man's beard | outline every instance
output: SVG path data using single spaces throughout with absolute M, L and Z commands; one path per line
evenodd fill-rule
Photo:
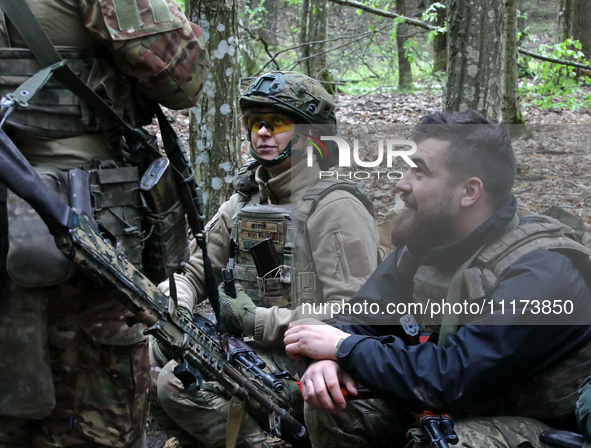
M 399 217 L 391 234 L 391 240 L 395 247 L 400 247 L 407 245 L 410 249 L 429 250 L 439 246 L 452 235 L 455 223 L 455 218 L 451 215 L 449 206 L 452 200 L 453 195 L 444 193 L 438 203 L 435 210 L 421 213 L 416 207 L 416 203 L 412 204 L 415 208 L 414 214 L 410 213 L 404 213 Z

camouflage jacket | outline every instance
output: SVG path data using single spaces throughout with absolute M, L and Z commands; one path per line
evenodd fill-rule
M 175 0 L 67 0 L 57 2 L 46 0 L 25 0 L 39 22 L 70 67 L 132 126 L 143 126 L 152 120 L 138 93 L 169 108 L 178 109 L 190 107 L 196 103 L 209 72 L 209 61 L 202 29 L 188 21 Z M 32 101 L 26 110 L 16 110 L 9 118 L 7 129 L 19 130 L 15 143 L 32 163 L 50 165 L 66 169 L 97 157 L 108 158 L 112 155 L 105 142 L 89 136 L 99 130 L 100 118 L 78 98 L 55 81 L 51 80 Z M 9 22 L 3 19 L 0 23 L 0 61 L 5 59 L 6 64 L 0 64 L 0 86 L 3 95 L 12 91 L 41 68 L 29 51 L 19 34 Z M 56 155 L 66 160 L 56 161 Z M 60 138 L 58 145 L 51 144 Z

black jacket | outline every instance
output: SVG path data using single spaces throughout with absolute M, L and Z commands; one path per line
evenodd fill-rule
M 519 325 L 519 316 L 512 313 L 486 315 L 461 328 L 447 339 L 444 347 L 431 342 L 410 346 L 393 334 L 400 334 L 386 316 L 372 316 L 372 325 L 358 325 L 361 321 L 354 316 L 341 316 L 332 323 L 352 335 L 343 341 L 337 352 L 337 363 L 361 384 L 411 409 L 443 410 L 457 407 L 481 398 L 484 392 L 512 384 L 544 369 L 591 339 L 591 328 L 587 325 L 591 310 L 591 294 L 581 274 L 567 256 L 545 250 L 535 250 L 521 258 L 502 272 L 491 298 L 496 301 L 504 299 L 506 304 L 513 300 L 572 300 L 574 307 L 573 317 L 579 316 L 577 325 Z M 493 239 L 510 221 L 516 209 L 516 200 L 511 196 L 490 219 L 461 241 L 450 246 L 438 248 L 423 255 L 421 263 L 447 270 L 457 270 L 480 247 Z M 396 266 L 402 249 L 397 249 L 384 260 L 367 282 L 352 299 L 351 303 L 377 303 L 384 309 L 388 302 L 412 298 L 413 279 L 399 270 Z M 416 255 L 421 248 L 409 248 Z

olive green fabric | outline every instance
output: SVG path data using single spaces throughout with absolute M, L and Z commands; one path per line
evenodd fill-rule
M 347 408 L 336 415 L 321 411 L 317 411 L 306 405 L 305 410 L 305 419 L 313 448 L 352 448 L 365 447 L 380 448 L 391 447 L 428 448 L 433 446 L 424 431 L 417 428 L 412 415 L 393 402 L 379 399 L 351 401 L 347 403 Z M 460 442 L 454 447 L 467 448 L 547 448 L 539 440 L 539 433 L 550 428 L 545 424 L 533 419 L 518 417 L 483 417 L 458 419 L 453 422 Z M 415 427 L 407 431 L 413 424 Z

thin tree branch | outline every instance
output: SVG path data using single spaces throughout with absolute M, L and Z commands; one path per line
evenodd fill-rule
M 362 33 L 351 35 L 337 37 L 319 41 L 307 42 L 298 44 L 294 46 L 284 49 L 278 52 L 262 67 L 258 73 L 262 73 L 272 62 L 277 66 L 276 58 L 281 54 L 304 46 L 308 46 L 318 44 L 331 42 L 344 39 L 353 39 L 358 37 L 362 38 L 370 36 L 375 33 L 378 33 L 385 28 L 391 26 L 391 24 L 388 24 L 375 31 L 369 31 Z M 319 55 L 324 53 L 319 53 L 309 56 L 308 58 L 298 59 L 296 65 L 306 59 Z M 357 41 L 361 39 L 356 39 L 348 43 L 349 44 Z M 328 50 L 328 52 L 333 50 Z
M 557 59 L 536 54 L 527 50 L 519 48 L 518 52 L 529 56 L 538 59 L 545 61 L 563 65 L 575 67 L 584 69 L 591 70 L 591 66 L 578 63 L 561 59 Z
M 268 45 L 264 39 L 261 36 L 255 35 L 247 28 L 241 24 L 239 22 L 239 27 L 246 31 L 250 36 L 252 38 L 261 42 L 267 55 L 271 58 L 272 58 L 271 61 L 273 61 L 275 65 L 277 70 L 281 70 L 279 66 L 272 56 L 269 51 Z
M 350 45 L 358 41 L 363 39 L 369 35 L 373 34 L 374 32 L 370 31 L 364 34 L 360 34 L 358 38 L 351 41 L 343 44 L 339 46 L 310 55 L 304 58 L 301 58 L 297 61 L 292 66 L 289 70 L 293 70 L 297 65 L 303 61 L 307 60 L 320 55 L 334 51 Z
M 434 31 L 439 28 L 417 19 L 413 19 L 405 16 L 371 7 L 354 0 L 328 0 L 334 3 L 346 6 L 354 7 L 371 13 L 377 15 L 385 17 L 403 19 L 407 24 Z M 561 59 L 557 59 L 544 56 L 519 48 L 518 52 L 534 58 L 558 64 L 591 70 L 591 66 Z
M 411 18 L 398 14 L 388 11 L 382 10 L 365 5 L 362 3 L 352 0 L 328 0 L 341 5 L 354 7 L 371 13 L 377 15 L 390 18 L 394 18 L 403 19 L 406 23 L 422 28 L 429 30 L 434 31 L 438 29 L 438 27 L 429 24 L 420 20 Z

